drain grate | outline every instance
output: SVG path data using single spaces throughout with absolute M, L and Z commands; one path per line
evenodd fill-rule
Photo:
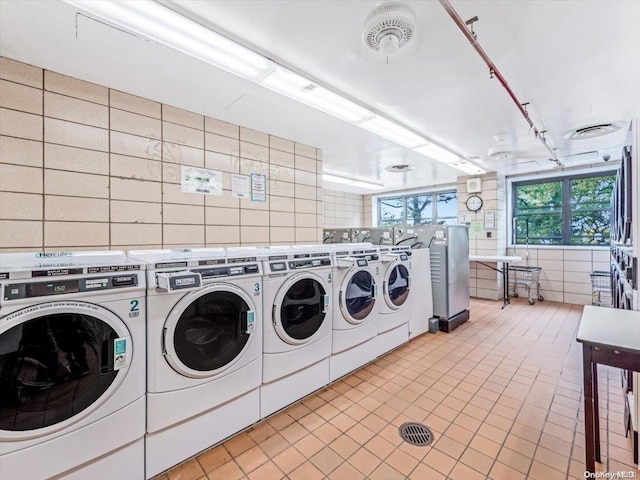
M 433 441 L 434 437 L 432 431 L 426 426 L 422 424 L 413 422 L 403 423 L 399 428 L 399 433 L 402 439 L 413 445 L 420 446 L 429 446 Z

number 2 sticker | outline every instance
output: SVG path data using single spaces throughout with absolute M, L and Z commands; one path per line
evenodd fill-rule
M 130 312 L 138 312 L 139 310 L 139 300 L 134 300 L 131 300 L 130 304 L 131 308 L 130 307 Z

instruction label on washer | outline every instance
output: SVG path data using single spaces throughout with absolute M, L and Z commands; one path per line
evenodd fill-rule
M 255 311 L 248 311 L 247 314 L 247 328 L 246 333 L 250 335 L 253 331 L 255 323 Z
M 114 362 L 113 367 L 114 371 L 119 370 L 128 366 L 128 348 L 129 338 L 116 338 L 114 341 Z

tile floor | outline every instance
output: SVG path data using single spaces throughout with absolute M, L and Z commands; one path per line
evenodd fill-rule
M 584 479 L 584 441 L 581 390 L 581 346 L 574 341 L 582 306 L 542 301 L 533 307 L 519 299 L 502 311 L 500 302 L 472 299 L 471 320 L 451 333 L 426 334 L 314 395 L 308 397 L 250 429 L 159 476 L 157 480 L 313 479 L 352 480 L 451 479 L 455 480 Z M 600 367 L 600 398 L 603 464 L 597 464 L 599 470 L 634 472 L 637 479 L 640 473 L 632 462 L 629 439 L 625 439 L 622 425 L 623 407 L 618 369 Z M 396 429 L 406 421 L 424 421 L 434 432 L 435 442 L 429 447 L 415 447 L 401 441 Z

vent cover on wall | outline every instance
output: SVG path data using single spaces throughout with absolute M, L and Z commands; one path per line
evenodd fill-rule
M 467 193 L 478 193 L 482 191 L 482 180 L 479 178 L 474 178 L 472 179 L 467 179 L 466 184 L 467 182 Z

